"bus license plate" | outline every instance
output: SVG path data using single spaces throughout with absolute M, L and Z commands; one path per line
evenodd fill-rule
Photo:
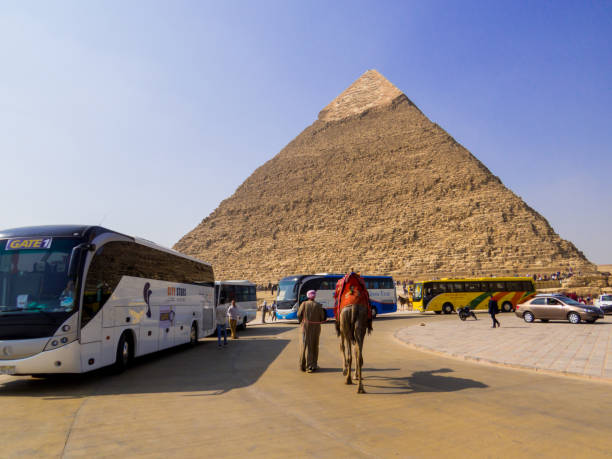
M 15 366 L 0 366 L 0 374 L 10 375 L 14 375 L 15 373 Z

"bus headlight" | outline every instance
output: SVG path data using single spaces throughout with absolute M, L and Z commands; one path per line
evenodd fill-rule
M 59 336 L 55 336 L 49 339 L 47 344 L 43 350 L 46 351 L 56 349 L 76 340 L 77 338 L 76 334 L 70 334 L 72 335 Z

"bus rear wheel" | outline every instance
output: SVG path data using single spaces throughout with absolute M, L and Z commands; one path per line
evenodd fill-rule
M 377 309 L 374 307 L 371 308 L 372 314 L 372 318 L 373 320 L 376 319 L 377 315 Z
M 193 347 L 197 344 L 198 340 L 198 335 L 197 324 L 198 323 L 194 322 L 191 327 L 189 345 Z
M 242 324 L 240 325 L 240 329 L 243 330 L 245 330 L 247 326 L 247 317 L 244 317 L 243 320 Z
M 442 306 L 442 310 L 444 313 L 445 314 L 451 314 L 454 310 L 454 308 L 452 304 L 448 302 Z
M 511 302 L 510 302 L 507 301 L 502 304 L 502 311 L 505 312 L 512 312 L 513 308 L 513 306 Z

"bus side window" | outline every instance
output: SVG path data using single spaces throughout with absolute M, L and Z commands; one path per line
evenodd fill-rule
M 104 305 L 109 298 L 121 279 L 122 275 L 121 269 L 122 265 L 121 260 L 122 253 L 115 248 L 111 243 L 99 248 L 94 255 L 88 271 L 84 288 L 83 303 L 81 313 L 81 327 L 85 326 L 99 311 Z
M 307 299 L 306 294 L 309 290 L 320 290 L 320 288 L 324 279 L 319 278 L 315 278 L 307 281 L 301 286 L 299 294 L 300 295 L 299 304 Z
M 465 291 L 464 287 L 464 283 L 460 282 L 456 282 L 452 284 L 453 292 L 456 293 L 461 293 Z
M 333 279 L 326 278 L 322 280 L 322 281 L 319 288 L 321 290 L 335 290 L 335 280 Z

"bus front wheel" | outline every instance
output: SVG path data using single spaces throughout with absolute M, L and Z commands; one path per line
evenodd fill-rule
M 240 329 L 243 330 L 245 330 L 247 326 L 247 317 L 244 317 L 243 320 L 242 324 L 240 325 Z
M 118 344 L 116 356 L 116 360 L 114 365 L 114 369 L 116 373 L 120 373 L 124 371 L 129 365 L 131 361 L 133 354 L 133 344 L 131 336 L 128 332 L 124 332 L 121 336 Z
M 442 310 L 444 313 L 445 314 L 450 314 L 453 312 L 454 308 L 452 304 L 450 303 L 445 303 L 442 308 Z
M 504 302 L 502 305 L 502 311 L 505 312 L 512 312 L 513 308 L 513 307 L 512 303 L 508 302 Z
M 372 318 L 373 320 L 376 319 L 377 315 L 377 309 L 374 307 L 371 308 L 372 314 Z

